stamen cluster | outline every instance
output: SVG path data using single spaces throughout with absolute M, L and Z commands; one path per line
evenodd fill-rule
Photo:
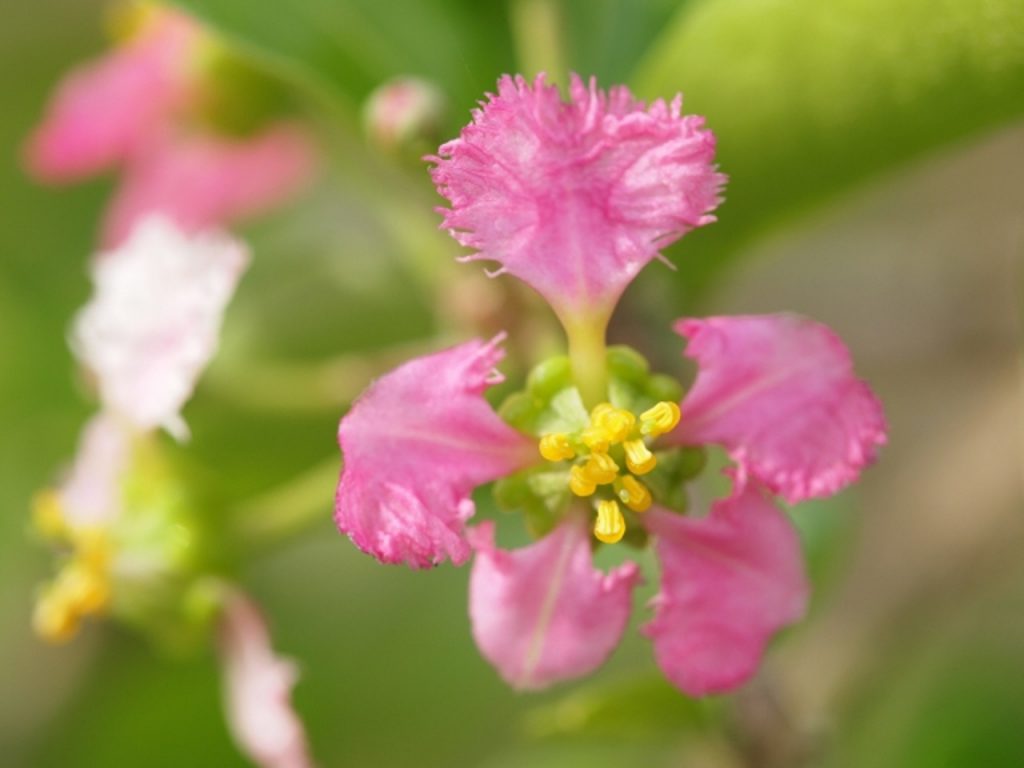
M 604 543 L 616 543 L 623 538 L 626 528 L 625 519 L 619 506 L 619 500 L 632 512 L 643 513 L 652 505 L 651 491 L 636 478 L 652 471 L 658 464 L 648 444 L 657 437 L 674 429 L 680 420 L 680 407 L 672 401 L 662 401 L 637 416 L 630 411 L 605 402 L 594 407 L 589 415 L 589 425 L 574 433 L 550 433 L 543 436 L 538 444 L 541 455 L 550 462 L 574 461 L 569 472 L 569 489 L 578 497 L 595 497 L 596 518 L 593 530 L 595 537 Z M 599 492 L 599 486 L 610 486 L 610 492 Z M 622 472 L 623 463 L 628 471 Z
M 52 642 L 65 642 L 76 634 L 84 618 L 103 613 L 107 608 L 111 599 L 110 572 L 111 546 L 108 535 L 100 528 L 77 528 L 69 525 L 57 492 L 44 490 L 35 499 L 33 511 L 34 528 L 44 537 L 69 549 L 70 555 L 53 581 L 44 588 L 36 604 L 33 616 L 34 629 L 41 637 Z

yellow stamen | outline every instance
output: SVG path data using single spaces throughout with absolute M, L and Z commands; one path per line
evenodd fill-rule
M 54 643 L 62 643 L 71 639 L 77 632 L 79 625 L 79 618 L 63 595 L 52 588 L 38 600 L 33 613 L 32 622 L 34 631 L 44 640 Z
M 604 430 L 612 444 L 620 443 L 628 437 L 636 422 L 636 417 L 628 410 L 616 408 L 608 403 L 604 403 L 594 408 L 591 414 L 592 423 Z
M 554 433 L 543 436 L 539 444 L 539 449 L 541 454 L 546 460 L 554 462 L 571 459 L 575 457 L 575 452 L 572 447 L 569 437 L 562 433 Z
M 671 431 L 678 425 L 681 415 L 680 408 L 676 403 L 668 401 L 662 401 L 640 415 L 640 428 L 641 434 L 652 437 L 656 437 Z
M 625 521 L 617 502 L 613 500 L 601 500 L 597 506 L 597 516 L 593 530 L 595 537 L 605 543 L 612 544 L 616 543 L 622 539 L 626 530 Z
M 606 453 L 612 443 L 610 434 L 603 428 L 599 426 L 592 426 L 583 430 L 581 434 L 581 438 L 583 442 L 590 451 L 597 453 Z
M 583 497 L 592 495 L 596 490 L 596 483 L 589 479 L 585 474 L 583 465 L 574 465 L 570 471 L 570 478 L 569 485 L 570 489 L 575 495 Z
M 651 471 L 657 465 L 657 459 L 649 450 L 641 438 L 625 442 L 623 446 L 626 456 L 626 463 L 630 471 L 637 475 L 642 475 Z
M 78 631 L 82 618 L 105 611 L 111 601 L 111 587 L 109 575 L 110 545 L 105 531 L 98 529 L 83 529 L 69 532 L 74 548 L 74 553 L 58 574 L 55 580 L 47 587 L 37 603 L 33 616 L 33 626 L 38 635 L 48 641 L 57 643 L 69 640 Z
M 32 503 L 32 524 L 35 530 L 42 536 L 49 539 L 57 539 L 63 537 L 67 532 L 67 527 L 60 499 L 59 492 L 50 489 L 38 492 L 35 496 Z
M 652 505 L 652 496 L 648 489 L 631 475 L 626 475 L 617 482 L 617 494 L 626 506 L 634 512 L 641 513 L 647 510 Z
M 583 476 L 588 480 L 598 485 L 610 483 L 614 481 L 618 474 L 619 468 L 615 461 L 606 454 L 600 453 L 592 453 L 582 467 Z

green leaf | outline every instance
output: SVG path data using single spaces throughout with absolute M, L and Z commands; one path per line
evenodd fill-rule
M 634 83 L 640 95 L 649 98 L 685 92 L 686 111 L 705 115 L 719 139 L 720 167 L 730 178 L 718 225 L 686 237 L 675 260 L 684 270 L 680 280 L 695 290 L 750 239 L 845 191 L 863 180 L 944 146 L 998 127 L 1024 114 L 1024 4 L 1016 0 L 717 0 L 685 5 L 637 71 Z

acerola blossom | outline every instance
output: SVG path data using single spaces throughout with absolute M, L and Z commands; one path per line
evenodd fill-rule
M 680 320 L 674 328 L 689 341 L 685 354 L 698 362 L 698 377 L 681 405 L 686 417 L 667 441 L 679 444 L 717 443 L 726 447 L 742 472 L 748 472 L 791 503 L 833 494 L 857 478 L 862 468 L 874 460 L 876 447 L 886 442 L 886 426 L 880 403 L 865 383 L 854 376 L 848 350 L 838 337 L 824 325 L 795 315 L 723 317 Z
M 161 217 L 149 217 L 138 224 L 127 241 L 117 249 L 100 255 L 91 268 L 96 293 L 75 319 L 70 341 L 77 358 L 95 375 L 103 407 L 120 415 L 141 431 L 163 426 L 179 438 L 188 434 L 179 412 L 193 390 L 195 381 L 216 350 L 223 312 L 249 259 L 246 247 L 222 233 L 185 234 Z
M 260 768 L 307 768 L 312 765 L 303 725 L 291 705 L 291 691 L 298 678 L 297 669 L 291 660 L 278 657 L 273 651 L 265 621 L 255 604 L 239 592 L 231 592 L 224 604 L 220 638 L 220 649 L 224 674 L 225 705 L 228 725 L 239 748 Z
M 105 55 L 74 70 L 62 81 L 49 104 L 44 119 L 31 136 L 26 149 L 27 168 L 41 181 L 56 183 L 76 181 L 128 161 L 151 135 L 197 98 L 197 83 L 191 58 L 203 34 L 196 23 L 183 14 L 163 7 L 154 7 L 146 11 L 139 28 L 131 38 Z
M 544 538 L 516 552 L 496 549 L 491 522 L 468 531 L 476 554 L 470 586 L 470 612 L 476 644 L 505 680 L 520 688 L 537 688 L 591 671 L 608 656 L 625 627 L 638 570 L 631 563 L 605 575 L 591 565 L 587 525 L 601 544 L 652 539 L 661 568 L 661 586 L 646 633 L 653 641 L 656 660 L 672 683 L 693 696 L 730 690 L 753 675 L 771 635 L 804 614 L 808 591 L 795 530 L 767 494 L 775 492 L 792 501 L 834 493 L 857 477 L 886 438 L 880 402 L 854 374 L 846 346 L 824 326 L 792 314 L 682 321 L 677 326 L 700 370 L 689 392 L 651 371 L 637 352 L 604 349 L 605 320 L 623 288 L 663 245 L 710 219 L 723 178 L 712 167 L 714 140 L 699 118 L 681 118 L 678 100 L 645 107 L 621 87 L 605 94 L 573 77 L 569 104 L 552 87 L 507 77 L 459 139 L 442 146 L 432 175 L 453 208 L 443 213 L 454 237 L 532 285 L 550 301 L 571 338 L 587 338 L 589 348 L 569 346 L 570 357 L 545 361 L 501 408 L 504 419 L 537 441 L 532 457 L 523 448 L 526 438 L 498 419 L 483 396 L 485 372 L 501 357 L 494 344 L 476 342 L 407 363 L 375 384 L 342 421 L 339 432 L 345 461 L 335 514 L 340 528 L 382 561 L 419 565 L 466 556 L 462 525 L 472 516 L 471 486 L 517 473 L 497 498 L 525 510 Z M 692 446 L 723 444 L 734 462 L 732 494 L 703 517 L 688 516 L 678 488 L 700 470 Z M 474 364 L 475 376 L 465 374 L 466 359 Z M 606 402 L 584 402 L 596 391 Z
M 713 166 L 715 139 L 700 116 L 681 116 L 681 95 L 668 104 L 659 99 L 647 107 L 622 85 L 605 92 L 573 75 L 569 86 L 570 102 L 563 102 L 558 88 L 539 75 L 531 87 L 522 76 L 500 78 L 497 95 L 473 113 L 473 120 L 460 137 L 441 146 L 431 173 L 438 190 L 452 205 L 444 213 L 444 225 L 459 243 L 477 250 L 466 259 L 491 259 L 541 293 L 564 320 L 576 316 L 610 311 L 629 282 L 662 249 L 692 229 L 715 220 L 711 213 L 721 201 L 720 189 L 725 179 Z
M 476 511 L 470 493 L 474 487 L 522 469 L 535 460 L 535 445 L 506 424 L 492 410 L 482 395 L 486 388 L 503 380 L 494 367 L 504 354 L 497 339 L 489 343 L 475 341 L 408 362 L 374 383 L 340 424 L 338 438 L 346 461 L 336 496 L 335 521 L 360 549 L 387 563 L 405 563 L 421 569 L 450 559 L 457 564 L 463 564 L 472 552 L 464 534 L 464 524 Z
M 249 218 L 270 211 L 291 198 L 308 183 L 313 173 L 315 150 L 309 133 L 296 124 L 278 123 L 253 136 L 230 139 L 201 134 L 189 135 L 168 134 L 155 139 L 126 167 L 118 189 L 105 214 L 102 239 L 110 248 L 123 241 L 137 221 L 147 214 L 159 213 L 170 219 L 186 232 L 198 232 L 228 222 Z
M 568 519 L 547 536 L 530 546 L 510 552 L 495 547 L 493 523 L 482 523 L 469 533 L 476 555 L 470 579 L 469 608 L 476 644 L 509 684 L 520 689 L 538 689 L 555 681 L 587 674 L 602 664 L 619 642 L 631 612 L 631 590 L 639 579 L 639 569 L 630 562 L 605 575 L 591 564 L 590 542 L 585 524 L 579 519 Z

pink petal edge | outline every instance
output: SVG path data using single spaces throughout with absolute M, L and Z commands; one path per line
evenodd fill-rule
M 304 728 L 291 703 L 291 691 L 298 677 L 296 667 L 290 660 L 279 657 L 273 652 L 266 623 L 257 606 L 248 598 L 233 590 L 226 600 L 220 628 L 220 648 L 223 669 L 225 706 L 229 728 L 239 749 L 261 768 L 308 768 L 312 766 Z
M 386 563 L 405 563 L 415 568 L 431 567 L 449 558 L 457 565 L 466 562 L 471 551 L 462 526 L 476 511 L 470 495 L 474 487 L 514 472 L 539 461 L 535 443 L 503 422 L 483 397 L 484 389 L 502 379 L 494 367 L 503 356 L 499 337 L 487 343 L 477 340 L 407 362 L 374 382 L 341 421 L 338 436 L 345 463 L 336 494 L 335 521 L 359 548 Z
M 474 639 L 485 658 L 495 667 L 503 679 L 517 689 L 539 689 L 556 682 L 585 675 L 602 664 L 617 645 L 630 617 L 632 589 L 641 578 L 637 565 L 629 562 L 606 574 L 592 567 L 589 532 L 579 519 L 568 519 L 544 538 L 522 549 L 510 551 L 495 548 L 493 522 L 486 522 L 470 530 L 469 536 L 476 553 L 470 578 L 469 607 Z
M 605 92 L 573 75 L 570 84 L 570 102 L 563 102 L 558 89 L 539 75 L 531 86 L 522 76 L 500 78 L 497 95 L 489 95 L 458 138 L 439 147 L 431 174 L 440 194 L 450 202 L 442 224 L 459 243 L 477 251 L 465 258 L 492 260 L 539 291 L 562 317 L 611 309 L 628 283 L 660 250 L 693 228 L 715 221 L 711 213 L 721 201 L 720 191 L 725 179 L 713 166 L 715 139 L 700 116 L 681 116 L 681 95 L 668 104 L 660 99 L 647 106 L 621 85 Z
M 808 593 L 799 538 L 787 517 L 765 498 L 755 486 L 738 483 L 731 498 L 715 502 L 709 515 L 701 520 L 654 508 L 644 518 L 649 530 L 656 535 L 656 551 L 662 567 L 661 590 L 652 602 L 656 616 L 642 631 L 652 639 L 657 663 L 672 683 L 691 696 L 724 692 L 745 683 L 756 671 L 768 640 L 776 631 L 804 616 Z
M 866 383 L 855 377 L 849 352 L 835 333 L 820 323 L 791 314 L 680 319 L 674 329 L 689 340 L 685 354 L 699 364 L 696 380 L 681 404 L 682 421 L 667 441 L 682 444 L 721 443 L 741 469 L 790 502 L 831 495 L 855 480 L 865 466 L 874 460 L 877 447 L 885 443 L 887 429 L 881 405 Z

